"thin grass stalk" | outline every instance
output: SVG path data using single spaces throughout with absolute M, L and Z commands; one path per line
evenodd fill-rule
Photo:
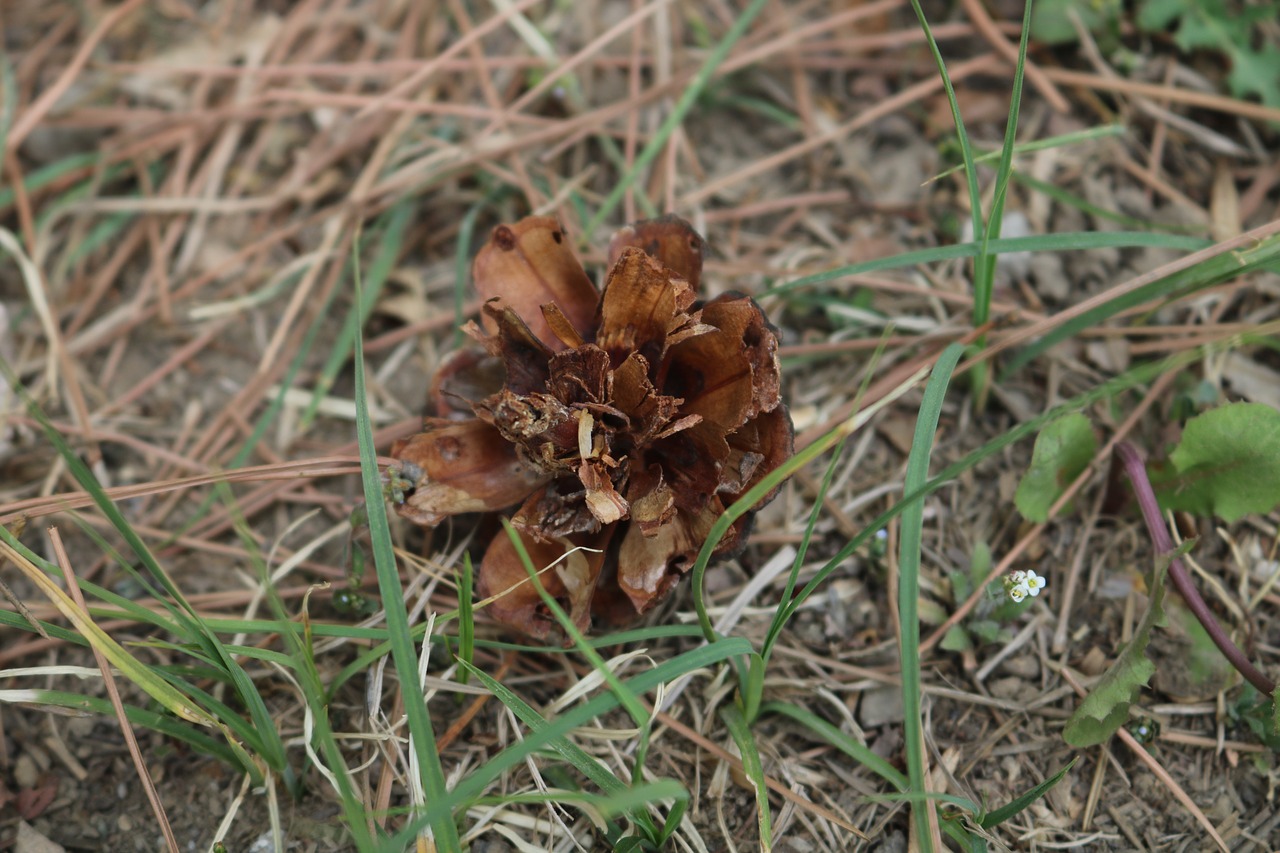
M 970 205 L 970 213 L 975 241 L 983 242 L 985 234 L 985 226 L 982 213 L 981 193 L 978 185 L 975 161 L 969 137 L 966 131 L 953 85 L 940 49 L 918 0 L 911 0 L 911 5 L 916 15 L 933 58 L 948 101 L 961 150 Z M 989 256 L 981 252 L 974 255 L 974 283 L 985 279 Z
M 729 704 L 720 708 L 720 715 L 739 750 L 744 774 L 750 782 L 754 790 L 757 815 L 757 828 L 761 849 L 765 853 L 772 851 L 772 826 L 768 796 L 768 790 L 758 748 L 750 726 L 737 705 Z
M 287 765 L 282 740 L 253 684 L 214 631 L 210 630 L 165 572 L 141 538 L 106 493 L 94 475 L 53 426 L 46 414 L 12 373 L 8 364 L 0 359 L 0 365 L 26 405 L 30 414 L 40 425 L 46 437 L 62 457 L 69 471 L 156 581 L 175 604 L 164 603 L 190 642 L 207 654 L 221 672 L 228 676 L 250 713 L 260 749 L 257 753 L 275 770 L 283 772 Z M 249 773 L 260 772 L 246 754 L 241 759 Z M 242 753 L 242 748 L 227 732 L 233 750 Z M 224 716 L 219 719 L 225 733 L 231 718 Z M 0 537 L 8 538 L 8 533 L 0 527 Z M 172 681 L 174 677 L 161 672 L 163 678 Z M 139 677 L 146 681 L 146 677 L 140 673 L 133 680 Z M 14 540 L 13 544 L 26 551 Z
M 312 423 L 322 401 L 332 388 L 339 373 L 350 357 L 356 336 L 357 325 L 361 327 L 370 315 L 402 251 L 406 232 L 413 219 L 417 206 L 416 199 L 406 199 L 399 202 L 380 216 L 375 225 L 377 232 L 376 250 L 364 278 L 365 286 L 362 299 L 348 314 L 335 342 L 329 350 L 324 364 L 317 379 L 310 403 L 299 418 L 297 433 L 304 433 Z M 319 318 L 325 317 L 325 312 L 321 312 L 314 328 L 319 328 Z M 334 288 L 335 294 L 342 288 Z
M 1156 361 L 1138 365 L 1111 380 L 1060 405 L 1029 421 L 1020 424 L 945 468 L 918 490 L 907 493 L 903 499 L 879 515 L 825 563 L 798 594 L 786 606 L 786 620 L 850 557 L 880 529 L 902 513 L 909 502 L 927 496 L 963 473 L 1011 444 L 1037 433 L 1049 423 L 1101 400 L 1110 398 L 1129 388 L 1146 383 L 1160 374 L 1186 366 L 1202 359 L 1209 348 L 1199 348 Z
M 473 582 L 474 574 L 469 551 L 463 553 L 463 567 L 457 578 L 458 607 L 458 660 L 470 665 L 474 663 L 475 637 L 473 602 Z M 459 682 L 464 685 L 468 683 L 469 673 L 464 669 L 460 671 Z

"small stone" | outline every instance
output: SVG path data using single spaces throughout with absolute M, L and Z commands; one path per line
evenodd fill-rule
M 1039 661 L 1031 655 L 1015 654 L 1005 659 L 1001 665 L 1002 673 L 1020 678 L 1024 680 L 1032 680 L 1039 676 Z
M 18 824 L 16 837 L 14 841 L 13 853 L 64 853 L 64 848 L 40 833 L 27 823 L 20 820 Z
M 859 708 L 859 722 L 865 728 L 872 728 L 891 723 L 903 722 L 904 714 L 900 687 L 892 686 L 870 690 L 864 693 Z
M 16 760 L 14 766 L 14 781 L 19 790 L 30 789 L 35 787 L 38 781 L 39 769 L 35 761 L 29 753 L 23 752 Z
M 1012 701 L 1021 701 L 1029 698 L 1035 692 L 1034 687 L 1021 677 L 1006 677 L 989 682 L 989 688 L 991 693 L 995 698 Z

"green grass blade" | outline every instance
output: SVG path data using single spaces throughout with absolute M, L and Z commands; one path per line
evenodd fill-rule
M 1065 206 L 1073 208 L 1091 217 L 1117 223 L 1124 228 L 1167 232 L 1185 234 L 1204 234 L 1207 227 L 1192 227 L 1140 219 L 1122 214 L 1089 202 L 1085 199 L 1046 181 L 1041 180 L 1024 172 L 1014 171 L 1012 176 L 1014 180 L 1030 189 L 1040 193 Z
M 187 744 L 199 751 L 234 767 L 240 763 L 236 755 L 220 741 L 170 715 L 160 713 L 125 703 L 124 708 L 126 717 L 132 724 L 161 734 Z M 0 691 L 0 702 L 20 701 L 93 713 L 106 718 L 114 718 L 115 710 L 111 702 L 106 699 L 64 691 L 37 689 L 23 692 L 32 695 L 20 697 L 18 690 Z
M 975 277 L 973 320 L 975 326 L 987 323 L 993 290 L 995 269 L 998 256 L 989 254 L 988 248 L 993 238 L 998 238 L 1003 224 L 1003 212 L 1007 198 L 1024 79 L 1027 45 L 1031 29 L 1030 25 L 1032 6 L 1031 0 L 1027 0 L 1024 6 L 1024 15 L 1017 59 L 1015 65 L 1009 112 L 1000 160 L 997 170 L 996 183 L 992 206 L 981 240 L 983 246 L 982 257 L 989 258 L 982 278 Z M 979 339 L 978 346 L 982 345 L 983 339 Z
M 101 156 L 98 152 L 73 154 L 34 170 L 24 176 L 24 189 L 30 195 L 52 184 L 67 175 L 76 171 L 93 167 L 99 160 Z M 0 187 L 0 211 L 4 211 L 13 205 L 16 199 L 16 193 L 12 186 Z M 125 164 L 116 164 L 105 169 L 99 183 L 109 183 L 125 171 Z M 5 96 L 6 103 L 16 103 L 16 99 L 11 101 Z
M 458 576 L 458 600 L 459 604 L 458 625 L 458 659 L 469 667 L 474 661 L 475 639 L 473 601 L 473 582 L 474 574 L 469 551 L 463 553 L 463 570 Z M 460 683 L 465 685 L 468 680 L 468 670 L 464 667 L 461 672 Z
M 1156 280 L 1106 302 L 1064 323 L 1045 336 L 1014 355 L 1006 365 L 1002 374 L 1003 379 L 1062 341 L 1121 312 L 1152 300 L 1183 295 L 1260 270 L 1275 270 L 1280 261 L 1280 235 L 1272 235 L 1248 250 L 1221 253 L 1192 266 Z
M 626 784 L 600 762 L 564 736 L 558 736 L 549 740 L 547 746 L 556 752 L 606 794 L 614 794 L 626 789 Z M 460 665 L 479 680 L 534 733 L 548 728 L 549 721 L 512 691 L 487 673 L 463 661 L 459 661 Z
M 279 384 L 279 390 L 255 421 L 253 428 L 240 448 L 224 468 L 231 470 L 244 466 L 248 461 L 284 407 L 288 392 L 295 386 L 297 379 L 329 319 L 330 308 L 342 288 L 340 282 L 331 289 L 324 302 L 316 312 L 312 322 Z M 212 494 L 205 498 L 173 535 L 174 540 L 197 525 L 213 505 L 214 499 Z M 304 275 L 305 270 L 298 270 L 298 276 Z
M 1109 124 L 1066 133 L 1042 139 L 1036 139 L 1014 145 L 1013 154 L 1019 156 L 1044 150 L 1066 147 L 1080 143 L 1106 138 L 1124 136 L 1126 130 L 1123 124 Z M 979 164 L 996 161 L 1003 155 L 1004 147 L 974 156 L 974 163 Z M 961 163 L 932 176 L 926 183 L 934 183 L 964 169 L 965 165 Z M 1015 171 L 1014 176 L 1020 174 Z
M 790 619 L 803 603 L 847 560 L 879 530 L 902 513 L 909 502 L 925 497 L 963 473 L 1011 444 L 1033 435 L 1053 421 L 1105 399 L 1109 399 L 1130 388 L 1141 385 L 1170 370 L 1179 370 L 1201 359 L 1210 348 L 1205 347 L 1187 351 L 1164 359 L 1140 364 L 1109 381 L 1058 406 L 1031 420 L 1018 425 L 947 467 L 916 492 L 910 494 L 877 517 L 847 543 L 819 569 L 801 591 L 786 606 L 785 619 Z
M 843 752 L 855 761 L 876 773 L 901 792 L 906 791 L 910 785 L 908 778 L 887 761 L 830 723 L 807 710 L 788 703 L 770 702 L 762 707 L 762 714 L 776 713 L 787 717 L 804 726 L 820 738 Z
M 253 714 L 265 746 L 260 756 L 276 770 L 284 773 L 286 766 L 283 744 L 276 729 L 260 699 L 251 681 L 222 644 L 216 633 L 206 626 L 156 560 L 153 554 L 107 494 L 88 467 L 69 446 L 25 388 L 11 375 L 12 385 L 20 394 L 33 418 L 39 423 L 46 437 L 63 458 L 69 471 L 141 562 L 177 606 L 168 608 L 185 635 L 201 646 L 231 677 L 242 699 Z M 152 680 L 145 675 L 140 676 L 145 680 L 138 685 L 144 689 Z M 3 367 L 7 373 L 12 373 L 6 362 Z
M 978 186 L 976 165 L 970 140 L 965 128 L 955 91 L 940 50 L 918 0 L 910 1 L 925 37 L 945 91 L 961 151 L 966 180 L 974 238 L 985 244 L 986 236 L 982 212 L 981 192 Z M 977 282 L 986 279 L 989 257 L 985 250 L 974 256 L 975 306 L 977 301 Z
M 738 706 L 733 704 L 727 704 L 720 709 L 720 715 L 739 750 L 744 774 L 751 783 L 755 792 L 757 815 L 757 826 L 761 850 L 767 853 L 772 849 L 772 831 L 768 791 L 757 745 L 750 727 Z
M 978 821 L 979 825 L 985 829 L 991 829 L 1018 814 L 1044 795 L 1061 781 L 1080 759 L 1078 754 L 1065 766 L 1056 773 L 1006 805 L 983 816 Z
M 604 797 L 591 799 L 595 807 L 606 819 L 621 815 L 637 816 L 642 815 L 649 816 L 643 811 L 649 804 L 663 800 L 671 800 L 683 804 L 690 800 L 690 795 L 685 787 L 674 779 L 659 779 L 654 781 L 627 786 L 617 793 Z
M 898 602 L 900 632 L 899 652 L 903 702 L 905 750 L 910 790 L 921 793 L 925 791 L 923 736 L 921 710 L 921 681 L 919 647 L 920 631 L 918 608 L 924 501 L 923 497 L 909 502 L 903 513 L 900 531 Z M 951 344 L 940 356 L 932 372 L 923 397 L 904 479 L 904 492 L 908 494 L 921 490 L 927 482 L 931 451 L 948 383 L 963 351 L 959 344 Z M 926 853 L 933 849 L 927 810 L 932 806 L 913 806 L 918 842 Z
M 638 781 L 628 786 L 608 768 L 565 737 L 552 738 L 548 745 L 604 792 L 608 799 L 595 804 L 607 816 L 623 811 L 651 839 L 659 839 L 660 831 L 644 806 L 656 799 L 670 797 L 686 801 L 690 798 L 688 792 L 673 780 L 662 780 L 664 794 L 654 797 L 651 785 Z M 463 661 L 459 661 L 460 665 L 484 683 L 497 698 L 534 732 L 549 726 L 549 721 L 514 693 L 488 674 Z M 636 757 L 638 768 L 643 759 Z M 668 790 L 668 785 L 675 785 L 674 789 Z
M 136 659 L 80 609 L 68 594 L 55 583 L 50 576 L 30 561 L 12 544 L 16 541 L 6 529 L 0 527 L 0 559 L 10 561 L 19 569 L 85 638 L 91 646 L 102 653 L 121 674 L 173 713 L 191 722 L 213 725 L 214 721 L 207 711 L 172 687 L 153 670 Z
M 16 79 L 7 55 L 0 52 L 0 152 L 7 150 L 7 141 L 19 99 L 17 91 Z
M 418 827 L 428 821 L 437 820 L 479 797 L 487 787 L 503 773 L 523 761 L 556 738 L 565 736 L 575 729 L 616 708 L 619 702 L 613 692 L 605 692 L 565 712 L 539 731 L 530 733 L 518 743 L 502 751 L 461 781 L 445 798 L 428 804 L 428 810 L 399 832 L 393 842 L 403 844 L 412 838 Z M 751 644 L 745 639 L 733 637 L 691 650 L 624 681 L 627 688 L 638 696 L 686 674 L 752 652 Z
M 787 580 L 786 585 L 779 600 L 785 605 L 794 595 L 800 572 L 817 524 L 824 511 L 824 503 L 848 440 L 848 435 L 840 439 L 833 450 L 831 459 L 826 469 L 818 491 L 813 500 L 813 506 Z M 785 606 L 777 608 L 761 648 L 760 656 L 767 662 L 774 646 L 786 625 L 784 617 L 787 612 Z
M 455 276 L 453 289 L 454 303 L 454 317 L 453 348 L 457 349 L 463 344 L 465 336 L 462 328 L 466 321 L 465 305 L 466 301 L 475 229 L 479 213 L 497 197 L 492 192 L 487 198 L 471 206 L 464 215 L 460 223 L 455 248 Z
M 357 328 L 354 355 L 355 396 L 357 419 L 356 423 L 361 463 L 361 475 L 372 549 L 381 598 L 384 607 L 393 661 L 398 676 L 414 752 L 423 777 L 421 781 L 428 804 L 445 803 L 448 793 L 440 757 L 435 748 L 435 738 L 419 675 L 417 654 L 411 635 L 405 600 L 391 537 L 368 411 L 362 336 L 362 330 Z M 430 823 L 436 844 L 446 853 L 460 853 L 461 843 L 451 810 L 443 813 L 437 808 Z M 355 280 L 356 302 L 361 303 L 362 288 L 358 271 Z M 353 243 L 353 252 L 358 251 L 359 239 Z

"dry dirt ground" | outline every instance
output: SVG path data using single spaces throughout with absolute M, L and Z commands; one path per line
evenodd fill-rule
M 376 234 L 398 204 L 408 222 L 364 334 L 379 449 L 415 430 L 432 372 L 455 343 L 455 302 L 476 310 L 456 272 L 494 226 L 538 210 L 559 215 L 597 277 L 611 231 L 650 210 L 684 215 L 707 237 L 706 289 L 758 292 L 789 277 L 964 240 L 969 201 L 960 173 L 929 181 L 957 162 L 951 114 L 910 5 L 889 1 L 766 2 L 678 126 L 605 221 L 582 233 L 748 3 L 538 2 L 13 2 L 4 5 L 5 127 L 0 352 L 105 486 L 139 486 L 118 504 L 192 603 L 210 617 L 243 618 L 256 603 L 253 546 L 276 566 L 318 541 L 277 587 L 293 613 L 316 582 L 345 583 L 351 558 L 340 529 L 358 498 L 351 361 L 343 358 L 314 420 L 304 415 L 354 301 L 349 261 L 360 226 Z M 1280 848 L 1275 759 L 1237 713 L 1244 688 L 1188 631 L 1177 604 L 1153 651 L 1159 673 L 1137 707 L 1163 726 L 1151 743 L 1071 750 L 1060 733 L 1078 698 L 1062 672 L 1096 675 L 1127 641 L 1143 602 L 1150 547 L 1101 454 L 1071 510 L 1043 527 L 1024 522 L 1012 501 L 1032 446 L 1024 440 L 976 465 L 927 500 L 922 577 L 926 741 L 932 790 L 1002 805 L 1079 756 L 1063 783 L 993 834 L 994 849 L 1215 850 L 1209 823 L 1231 851 Z M 1122 15 L 1116 44 L 1033 45 L 1019 140 L 1095 131 L 1092 138 L 1019 156 L 1016 169 L 1063 194 L 1012 184 L 1006 231 L 1030 234 L 1163 228 L 1222 241 L 1280 218 L 1279 110 L 1231 97 L 1220 52 L 1181 53 L 1169 36 L 1139 34 Z M 783 334 L 784 389 L 802 447 L 848 414 L 865 379 L 868 403 L 971 328 L 972 264 L 959 259 L 853 276 L 762 303 Z M 164 850 L 164 840 L 113 715 L 78 716 L 9 701 L 0 707 L 0 849 Z M 1131 366 L 1273 319 L 1278 277 L 1263 273 L 1093 327 L 995 384 L 983 406 L 959 377 L 942 412 L 934 471 Z M 891 528 L 886 553 L 863 549 L 800 611 L 771 660 L 765 697 L 802 704 L 901 767 Z M 348 850 L 336 796 L 303 757 L 304 717 L 294 684 L 271 666 L 248 664 L 303 776 L 303 797 L 246 789 L 235 768 L 143 728 L 138 741 L 180 849 L 270 850 L 271 809 L 278 807 L 289 850 Z M 772 798 L 776 850 L 908 849 L 909 813 L 872 774 L 795 724 L 767 716 L 755 726 L 765 771 L 788 794 Z M 23 542 L 52 560 L 50 526 L 58 528 L 78 577 L 150 605 L 90 531 L 123 550 L 95 509 L 67 505 L 79 488 L 34 419 L 0 393 L 0 518 L 29 517 Z M 732 684 L 708 672 L 666 709 L 648 760 L 656 773 L 682 780 L 692 794 L 691 832 L 707 850 L 759 850 L 753 797 L 720 756 L 731 743 L 714 712 Z M 1188 408 L 1240 397 L 1275 404 L 1276 355 L 1262 347 L 1202 360 L 1087 409 L 1103 442 L 1121 435 L 1158 456 Z M 1207 598 L 1264 670 L 1280 672 L 1280 597 L 1260 585 L 1275 568 L 1276 516 L 1221 527 L 1185 518 Z M 1184 255 L 1151 247 L 1007 257 L 993 295 L 991 344 Z M 977 149 L 998 149 L 1007 113 L 1020 6 L 927 3 L 956 85 L 961 112 Z M 850 440 L 819 518 L 804 570 L 809 573 L 899 497 L 919 392 L 890 405 Z M 794 477 L 756 522 L 749 549 L 708 576 L 713 604 L 726 605 L 755 574 L 790 560 L 814 502 L 826 458 Z M 937 631 L 960 604 L 952 575 L 1004 562 L 1048 577 L 1048 591 L 1015 619 L 979 626 L 990 598 L 965 616 L 973 647 L 952 651 Z M 441 691 L 431 703 L 446 773 L 464 774 L 518 735 L 500 702 Z M 604 849 L 580 812 L 529 805 L 507 811 L 472 841 L 472 850 L 559 849 Z M 430 612 L 454 610 L 457 552 L 493 522 L 463 517 L 431 537 L 396 521 L 397 543 L 429 558 L 412 586 Z M 580 658 L 483 646 L 476 663 L 543 709 L 588 671 Z M 0 627 L 0 668 L 96 665 L 85 649 Z M 361 794 L 384 809 L 404 802 L 377 748 L 351 740 Z M 339 732 L 365 729 L 365 675 L 340 690 L 330 709 Z M 775 581 L 739 616 L 734 631 L 758 642 L 782 587 Z M 0 677 L 0 690 L 45 687 L 105 697 L 101 679 Z M 66 623 L 38 591 L 7 565 L 1 575 L 36 617 Z M 226 494 L 183 478 L 257 465 Z M 690 624 L 691 604 L 684 589 L 646 623 Z M 120 643 L 162 638 L 136 620 L 102 620 Z M 356 657 L 354 644 L 329 644 L 318 659 L 325 679 Z M 315 620 L 354 622 L 317 588 L 308 607 Z M 697 645 L 686 635 L 644 643 L 656 662 Z M 532 768 L 513 768 L 492 793 L 534 790 Z M 130 646 L 152 665 L 173 659 L 164 646 Z M 262 632 L 236 641 L 277 648 L 279 638 Z M 358 245 L 366 270 L 380 246 Z M 294 461 L 305 476 L 272 479 Z M 148 700 L 120 679 L 127 702 Z M 479 617 L 481 638 L 501 637 Z

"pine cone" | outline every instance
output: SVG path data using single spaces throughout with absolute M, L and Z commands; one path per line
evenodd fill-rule
M 598 293 L 570 248 L 566 234 L 553 217 L 529 217 L 511 226 L 499 226 L 473 263 L 473 278 L 484 302 L 482 328 L 471 322 L 465 329 L 484 349 L 459 350 L 439 371 L 431 391 L 439 418 L 427 418 L 424 431 L 392 448 L 413 486 L 397 509 L 401 516 L 429 527 L 456 513 L 501 510 L 519 504 L 511 519 L 537 567 L 549 565 L 577 545 L 598 551 L 577 550 L 540 579 L 584 632 L 594 617 L 610 625 L 624 624 L 664 599 L 692 565 L 712 525 L 723 510 L 792 454 L 794 431 L 781 397 L 776 332 L 751 298 L 730 292 L 702 304 L 697 299 L 704 241 L 685 221 L 670 216 L 625 227 L 612 238 L 604 293 Z M 487 609 L 497 620 L 542 640 L 555 625 L 504 532 L 490 543 L 478 571 L 476 586 L 481 597 L 506 592 Z M 716 547 L 716 556 L 741 548 L 751 519 L 741 517 Z

